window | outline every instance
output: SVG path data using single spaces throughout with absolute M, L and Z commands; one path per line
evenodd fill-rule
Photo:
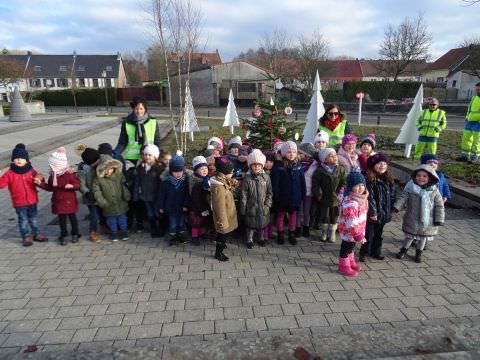
M 442 77 L 437 77 L 436 82 L 439 83 L 443 83 L 444 82 L 444 78 Z
M 106 71 L 112 71 L 113 69 L 113 67 L 111 66 L 106 66 Z
M 93 81 L 93 87 L 98 88 L 99 86 L 99 80 L 96 78 L 94 78 Z
M 79 87 L 85 87 L 85 79 L 83 78 L 79 78 L 78 81 Z
M 59 71 L 62 72 L 63 72 L 67 71 L 67 67 L 66 65 L 62 65 L 59 67 Z
M 41 71 L 41 66 L 37 65 L 34 66 L 34 71 L 38 72 Z
M 68 87 L 68 79 L 62 78 L 58 79 L 57 80 L 57 86 L 60 87 Z
M 452 83 L 452 87 L 455 88 L 457 83 L 457 80 L 453 80 Z
M 77 69 L 79 71 L 85 71 L 85 66 L 83 65 L 79 65 Z
M 238 91 L 241 92 L 256 92 L 256 84 L 254 83 L 238 83 Z

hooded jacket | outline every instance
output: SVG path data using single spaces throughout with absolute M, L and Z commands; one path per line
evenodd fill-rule
M 436 185 L 438 182 L 438 176 L 431 166 L 423 164 L 417 167 L 412 174 L 412 179 L 408 182 L 398 200 L 393 207 L 398 210 L 406 209 L 403 219 L 402 230 L 406 233 L 413 235 L 424 236 L 433 236 L 437 234 L 439 225 L 443 225 L 445 216 L 443 199 Z M 421 170 L 426 171 L 430 176 L 432 180 L 427 186 L 421 187 L 415 184 L 414 180 L 416 173 Z
M 245 216 L 245 222 L 248 228 L 255 229 L 262 229 L 268 225 L 270 217 L 270 208 L 272 205 L 272 201 L 273 195 L 270 177 L 262 170 L 261 174 L 253 175 L 249 170 L 242 181 L 240 202 L 239 206 L 241 215 Z
M 221 234 L 227 234 L 234 230 L 238 227 L 236 208 L 233 195 L 234 188 L 231 179 L 226 178 L 224 174 L 218 172 L 216 176 L 210 179 L 211 187 L 211 203 L 215 230 Z
M 92 186 L 96 202 L 102 210 L 104 216 L 117 216 L 126 214 L 128 207 L 128 202 L 130 199 L 130 193 L 125 184 L 125 179 L 121 171 L 122 165 L 120 161 L 111 159 L 100 163 L 96 170 L 97 176 L 94 181 Z M 112 175 L 107 177 L 106 174 L 111 167 L 114 170 Z

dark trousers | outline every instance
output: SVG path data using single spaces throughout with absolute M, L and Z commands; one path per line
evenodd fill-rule
M 356 243 L 354 242 L 346 241 L 342 241 L 340 249 L 340 258 L 347 258 L 350 253 L 354 250 Z
M 367 255 L 372 256 L 376 256 L 381 255 L 381 251 L 383 239 L 382 234 L 383 236 L 383 229 L 385 225 L 384 223 L 379 223 L 367 222 L 366 233 L 365 239 L 366 237 L 367 242 L 362 245 L 360 249 L 360 255 L 366 256 Z
M 36 204 L 30 205 L 25 206 L 17 207 L 15 209 L 18 219 L 18 225 L 22 240 L 30 234 L 33 236 L 37 235 L 38 231 L 37 220 L 37 205 Z
M 136 222 L 138 224 L 143 224 L 143 222 L 145 218 L 145 206 L 143 201 L 141 200 L 137 200 L 139 201 L 130 201 L 129 204 L 129 208 L 127 212 L 128 224 L 129 228 L 130 227 L 134 224 L 133 223 L 134 218 Z
M 328 207 L 322 207 L 317 204 L 317 209 L 318 223 L 321 224 L 335 224 L 338 222 L 339 214 L 339 208 L 338 206 Z
M 62 214 L 58 215 L 59 223 L 61 232 L 61 236 L 64 237 L 68 235 L 67 226 L 67 218 L 69 219 L 71 227 L 71 235 L 78 235 L 78 223 L 75 212 L 72 214 Z

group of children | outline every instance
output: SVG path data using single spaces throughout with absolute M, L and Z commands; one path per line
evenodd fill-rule
M 419 262 L 426 243 L 433 238 L 444 221 L 444 203 L 450 196 L 446 179 L 438 168 L 438 159 L 433 155 L 424 155 L 398 199 L 388 157 L 375 151 L 376 140 L 373 134 L 362 139 L 359 145 L 355 134 L 345 134 L 338 151 L 328 146 L 329 139 L 327 132 L 319 131 L 313 143 L 304 143 L 298 146 L 295 142 L 276 140 L 271 149 L 262 151 L 245 145 L 239 136 L 232 137 L 226 145 L 218 136 L 210 138 L 204 151 L 193 159 L 191 169 L 187 169 L 183 156 L 160 152 L 157 146 L 150 144 L 142 147 L 142 156 L 136 164 L 126 162 L 113 152 L 110 144 L 101 144 L 98 149 L 87 148 L 81 153 L 82 161 L 77 167 L 70 167 L 63 147 L 53 152 L 48 159 L 50 173 L 47 180 L 33 169 L 24 145 L 19 143 L 13 151 L 10 169 L 0 179 L 0 188 L 9 186 L 13 205 L 17 212 L 20 231 L 24 246 L 31 246 L 33 241 L 47 241 L 40 233 L 36 223 L 37 187 L 52 192 L 52 212 L 58 216 L 60 227 L 59 243 L 65 245 L 67 241 L 67 218 L 71 225 L 71 242 L 77 242 L 80 237 L 76 215 L 78 208 L 76 192 L 80 191 L 89 211 L 91 241 L 99 241 L 98 224 L 106 224 L 111 241 L 128 240 L 129 218 L 136 217 L 128 211 L 141 205 L 142 217 L 149 220 L 152 237 L 163 236 L 166 231 L 171 245 L 185 242 L 187 227 L 191 232 L 191 242 L 198 246 L 202 237 L 214 236 L 216 241 L 215 258 L 222 262 L 229 259 L 224 253 L 228 238 L 233 235 L 244 237 L 247 247 L 265 246 L 272 237 L 272 228 L 276 227 L 276 240 L 278 244 L 288 243 L 295 245 L 299 236 L 309 237 L 311 228 L 320 230 L 320 241 L 335 242 L 337 229 L 340 235 L 339 273 L 349 276 L 357 276 L 362 267 L 355 259 L 353 251 L 356 244 L 360 243 L 359 262 L 365 262 L 368 256 L 378 260 L 384 260 L 382 253 L 383 229 L 396 213 L 406 208 L 402 229 L 406 238 L 396 258 L 403 259 L 412 242 L 416 241 L 415 261 Z M 137 229 L 142 229 L 142 222 L 137 218 Z

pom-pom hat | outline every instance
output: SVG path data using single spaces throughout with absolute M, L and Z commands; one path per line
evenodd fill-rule
M 12 161 L 15 159 L 20 158 L 29 161 L 29 154 L 27 150 L 26 151 L 26 146 L 22 143 L 18 143 L 12 151 L 11 160 Z
M 248 155 L 247 162 L 249 167 L 253 164 L 261 164 L 263 168 L 264 164 L 265 166 L 266 157 L 259 149 L 255 149 Z

